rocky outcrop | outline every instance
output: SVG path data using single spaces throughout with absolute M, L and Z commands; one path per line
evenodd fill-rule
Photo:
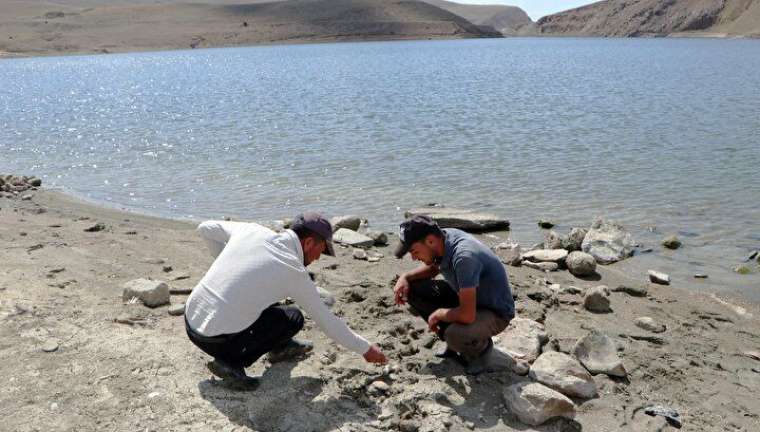
M 703 33 L 721 35 L 760 35 L 760 0 L 607 0 L 541 18 L 535 23 L 539 34 L 594 36 L 637 37 L 646 36 L 664 36 L 682 33 Z

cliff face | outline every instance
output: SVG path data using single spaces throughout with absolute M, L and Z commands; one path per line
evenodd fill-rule
M 681 33 L 694 34 L 760 36 L 760 0 L 606 0 L 600 2 L 541 18 L 537 23 L 537 29 L 540 34 L 631 37 L 644 36 L 666 36 Z
M 479 5 L 463 4 L 442 0 L 422 0 L 430 4 L 460 16 L 476 25 L 484 27 L 491 27 L 497 31 L 505 35 L 517 35 L 533 29 L 533 22 L 524 10 L 518 7 L 513 6 L 495 5 Z

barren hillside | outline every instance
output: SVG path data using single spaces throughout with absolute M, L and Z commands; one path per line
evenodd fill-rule
M 424 0 L 426 2 L 456 14 L 479 26 L 489 26 L 506 35 L 513 35 L 518 34 L 533 28 L 533 22 L 524 10 L 518 7 L 502 5 L 481 5 L 463 4 L 442 0 Z

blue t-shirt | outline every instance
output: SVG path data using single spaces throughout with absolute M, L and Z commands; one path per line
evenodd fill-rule
M 442 230 L 445 234 L 445 251 L 440 264 L 440 271 L 445 280 L 458 292 L 463 288 L 476 287 L 477 303 L 477 308 L 487 308 L 506 319 L 511 319 L 515 316 L 514 302 L 506 271 L 499 259 L 489 248 L 469 234 L 463 231 L 451 228 Z

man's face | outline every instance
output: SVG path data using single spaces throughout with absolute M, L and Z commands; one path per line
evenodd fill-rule
M 304 265 L 307 266 L 312 262 L 320 258 L 320 255 L 325 251 L 326 247 L 326 242 L 325 240 L 312 235 L 307 237 L 306 238 L 303 243 Z
M 412 244 L 409 251 L 413 260 L 422 262 L 427 265 L 431 265 L 434 264 L 436 256 L 434 251 L 431 237 L 435 237 L 428 235 L 426 239 L 418 241 Z

